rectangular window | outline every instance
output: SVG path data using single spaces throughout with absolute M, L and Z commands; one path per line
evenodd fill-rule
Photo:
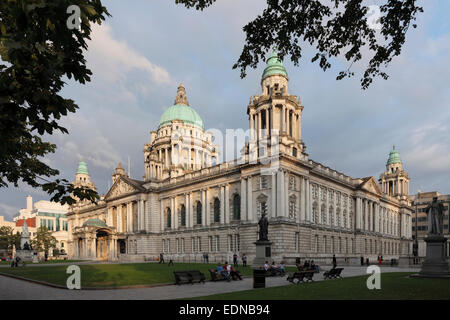
M 181 242 L 182 246 L 182 252 L 185 253 L 186 252 L 185 249 L 185 240 L 183 237 Z
M 240 252 L 240 235 L 238 234 L 236 235 L 235 236 L 235 241 L 236 251 L 239 252 Z
M 219 252 L 220 250 L 220 238 L 217 234 L 217 236 L 215 236 L 216 244 L 216 252 Z
M 267 187 L 267 177 L 263 176 L 262 175 L 260 182 L 261 180 L 261 189 L 266 189 Z
M 192 253 L 196 252 L 195 251 L 195 238 L 191 238 Z
M 178 238 L 176 239 L 177 253 L 180 253 L 180 239 Z
M 165 240 L 162 240 L 162 249 L 163 253 L 167 252 L 165 250 Z
M 168 239 L 167 242 L 167 252 L 170 253 L 170 239 Z
M 233 251 L 233 243 L 232 239 L 233 241 L 232 235 L 228 235 L 228 251 L 231 251 L 229 252 Z
M 201 237 L 198 237 L 197 241 L 198 239 L 198 245 L 197 246 L 198 252 L 201 252 L 202 249 L 201 244 Z
M 213 242 L 213 237 L 211 236 L 209 236 L 209 251 L 212 252 L 214 251 Z
M 295 251 L 298 252 L 299 252 L 299 232 L 296 232 L 295 235 Z

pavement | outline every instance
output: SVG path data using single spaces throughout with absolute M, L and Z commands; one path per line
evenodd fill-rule
M 108 290 L 75 290 L 61 289 L 12 278 L 4 276 L 0 276 L 0 300 L 167 300 L 183 298 L 192 298 L 216 294 L 248 290 L 253 289 L 253 278 L 245 278 L 240 281 L 222 282 L 214 282 L 208 281 L 204 284 L 182 285 L 172 285 L 143 288 L 120 289 Z M 367 267 L 351 266 L 345 266 L 342 275 L 344 278 L 353 276 L 366 275 Z M 286 277 L 270 277 L 266 278 L 266 287 L 273 287 L 291 285 L 297 285 L 287 282 Z M 381 266 L 381 273 L 394 272 L 418 272 L 421 268 L 409 268 Z M 314 275 L 314 281 L 323 281 L 323 272 Z M 331 268 L 323 267 L 326 271 Z M 340 281 L 338 280 L 325 280 L 328 281 Z

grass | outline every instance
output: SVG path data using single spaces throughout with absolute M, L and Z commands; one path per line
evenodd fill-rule
M 102 264 L 80 265 L 81 271 L 81 287 L 115 287 L 139 285 L 149 285 L 169 283 L 175 283 L 173 271 L 178 270 L 199 270 L 204 273 L 207 279 L 210 279 L 209 269 L 215 268 L 215 264 L 175 263 L 175 266 L 168 267 L 167 264 L 147 263 L 137 263 L 133 264 Z M 55 266 L 49 267 L 44 266 L 40 267 L 8 268 L 1 268 L 0 272 L 19 276 L 30 279 L 37 280 L 59 285 L 65 286 L 69 275 L 66 272 L 68 266 Z M 252 275 L 252 269 L 249 267 L 239 267 L 238 269 L 243 276 Z M 294 271 L 288 268 L 287 271 Z
M 53 264 L 66 263 L 79 262 L 83 262 L 83 260 L 47 260 L 49 261 L 44 261 L 37 263 L 40 264 Z M 0 265 L 11 265 L 11 261 L 0 261 Z M 34 264 L 31 262 L 26 262 L 26 264 Z
M 404 300 L 427 299 L 446 300 L 450 299 L 450 279 L 412 278 L 408 277 L 413 273 L 383 273 L 381 276 L 381 290 L 369 290 L 365 284 L 369 276 L 363 276 L 351 277 L 343 279 L 321 281 L 310 283 L 244 291 L 193 298 L 196 300 L 332 300 Z

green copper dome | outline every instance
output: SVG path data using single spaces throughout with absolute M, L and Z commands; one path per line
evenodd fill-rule
M 193 125 L 202 129 L 204 129 L 202 120 L 195 110 L 189 106 L 184 86 L 180 84 L 177 91 L 177 95 L 173 106 L 172 106 L 165 111 L 161 117 L 159 127 L 160 128 L 165 125 L 170 124 L 174 120 L 179 120 L 185 123 Z
M 288 77 L 285 67 L 284 67 L 282 62 L 279 58 L 277 53 L 275 49 L 273 52 L 267 60 L 267 65 L 263 73 L 262 77 L 263 79 L 271 75 L 282 75 L 286 77 Z
M 88 169 L 86 163 L 84 162 L 80 162 L 78 166 L 78 168 L 76 174 L 84 174 L 89 175 Z
M 83 223 L 83 227 L 87 226 L 102 227 L 107 227 L 106 223 L 105 222 L 101 220 L 96 218 L 92 218 Z
M 402 163 L 401 159 L 399 154 L 395 148 L 395 146 L 393 146 L 393 150 L 390 153 L 388 161 L 387 160 L 387 165 L 395 163 Z
M 196 111 L 192 108 L 186 105 L 180 104 L 176 104 L 167 109 L 163 114 L 160 119 L 159 129 L 160 128 L 165 125 L 170 124 L 174 120 L 179 120 L 184 122 L 198 127 L 202 129 L 204 128 L 202 120 Z

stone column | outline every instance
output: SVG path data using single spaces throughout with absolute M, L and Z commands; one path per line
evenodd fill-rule
M 284 204 L 283 216 L 286 217 L 290 216 L 289 215 L 288 213 L 289 207 L 289 177 L 288 172 L 285 172 L 284 177 L 284 196 L 283 200 Z
M 300 211 L 301 221 L 305 221 L 306 217 L 306 186 L 305 179 L 303 176 L 299 179 L 301 179 L 301 200 Z
M 174 202 L 174 198 L 170 198 L 170 207 L 171 223 L 171 228 L 169 229 L 175 229 L 174 215 L 175 209 Z
M 307 178 L 305 182 L 306 190 L 305 188 L 306 206 L 305 215 L 306 221 L 310 222 L 311 209 L 310 198 L 310 185 L 309 178 Z
M 253 177 L 249 176 L 247 182 L 247 199 L 248 197 L 247 204 L 248 220 L 250 221 L 254 221 L 256 220 L 255 217 L 253 210 L 253 201 L 252 186 L 253 188 L 252 178 Z
M 164 230 L 164 212 L 163 199 L 160 199 L 160 229 L 162 233 Z M 140 207 L 138 202 L 138 204 L 138 222 L 139 220 L 139 213 Z M 138 229 L 139 230 L 140 230 L 139 226 Z
M 194 217 L 193 210 L 194 212 L 193 203 L 193 196 L 192 191 L 189 195 L 189 227 L 193 227 L 194 225 Z
M 220 224 L 224 224 L 225 223 L 224 206 L 224 190 L 223 186 L 219 186 L 219 191 L 220 209 Z
M 173 199 L 174 204 L 173 215 L 173 219 L 172 224 L 175 230 L 179 228 L 178 223 L 178 212 L 177 210 L 178 206 L 177 202 L 177 198 L 176 195 Z
M 188 193 L 185 193 L 185 203 L 184 201 L 185 209 L 185 227 L 189 227 L 189 197 Z
M 277 217 L 284 216 L 284 207 L 285 193 L 284 186 L 285 188 L 284 177 L 284 172 L 280 169 L 277 173 L 277 210 L 276 215 Z
M 227 184 L 225 184 L 224 189 L 224 216 L 225 224 L 229 224 L 230 220 L 230 215 L 229 196 L 229 185 Z
M 141 208 L 141 217 L 140 215 L 141 226 L 140 230 L 145 230 L 145 209 L 144 200 L 140 200 L 140 203 L 139 201 Z
M 127 220 L 126 228 L 126 232 L 129 233 L 132 231 L 131 228 L 131 215 L 130 204 L 132 203 L 127 203 L 126 206 L 126 218 L 127 216 L 126 222 Z
M 355 216 L 355 225 L 356 229 L 361 229 L 361 219 L 362 215 L 361 206 L 361 198 L 357 197 L 356 198 Z
M 246 212 L 247 208 L 247 203 L 246 198 L 247 200 L 246 189 L 246 181 L 245 177 L 241 177 L 241 219 L 244 220 L 248 220 L 248 217 Z
M 269 215 L 271 217 L 273 217 L 277 211 L 277 195 L 276 197 L 277 191 L 277 184 L 276 186 L 277 181 L 276 177 L 276 172 L 273 172 L 271 176 L 271 211 Z
M 206 221 L 206 225 L 209 226 L 210 226 L 211 223 L 210 218 L 210 207 L 209 194 L 209 190 L 207 187 L 205 190 L 205 199 Z

